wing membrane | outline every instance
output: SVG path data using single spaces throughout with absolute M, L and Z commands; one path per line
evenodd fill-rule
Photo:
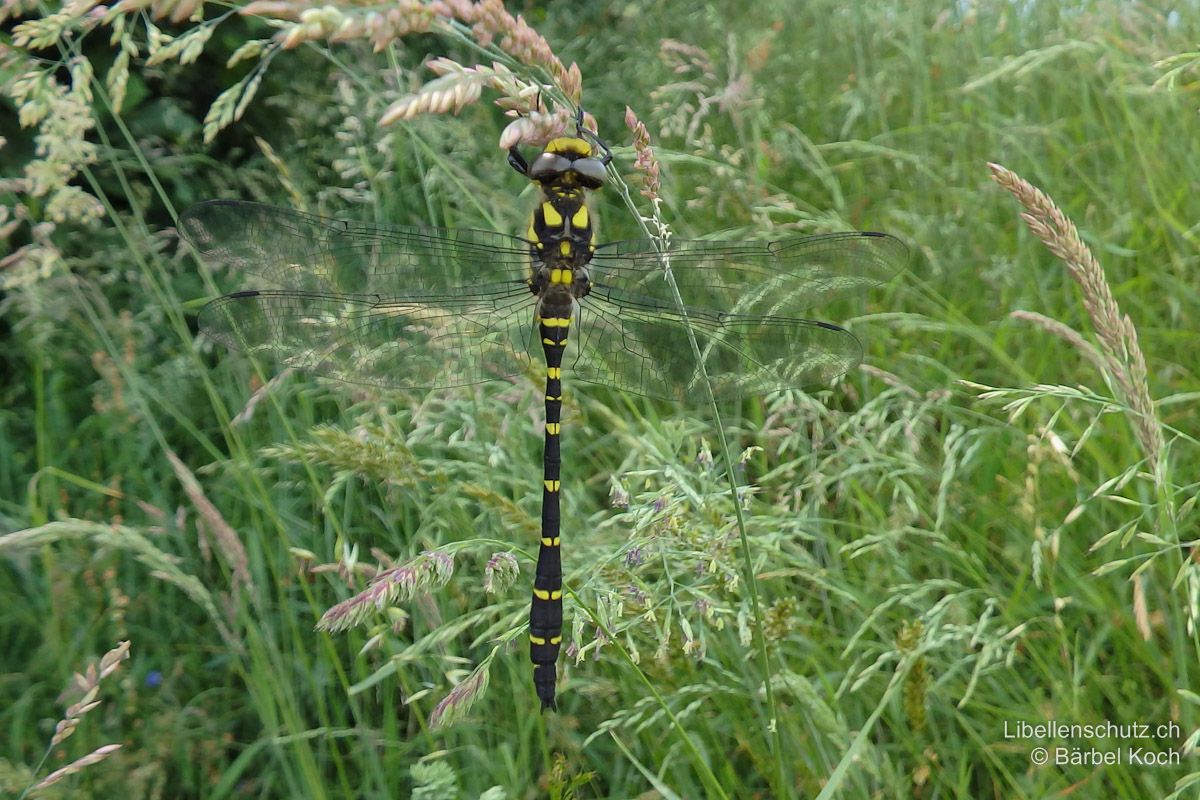
M 804 319 L 720 313 L 696 308 L 687 309 L 686 316 L 656 300 L 603 289 L 593 292 L 581 305 L 581 345 L 571 365 L 571 375 L 588 382 L 610 385 L 629 392 L 684 402 L 703 402 L 708 396 L 703 384 L 706 376 L 718 400 L 765 393 L 777 389 L 827 383 L 859 362 L 863 352 L 855 336 L 834 324 Z M 695 336 L 704 369 L 696 361 L 688 334 L 689 325 Z
M 216 201 L 190 208 L 180 220 L 183 232 L 207 262 L 229 267 L 253 285 L 213 301 L 200 312 L 201 330 L 224 345 L 343 381 L 395 388 L 432 388 L 461 386 L 525 372 L 540 355 L 533 324 L 534 302 L 528 285 L 529 243 L 494 232 L 350 223 L 252 203 Z M 718 398 L 728 398 L 829 381 L 861 360 L 861 347 L 853 335 L 838 326 L 803 318 L 802 310 L 888 280 L 903 267 L 908 250 L 899 240 L 883 234 L 851 232 L 760 242 L 677 241 L 661 254 L 650 239 L 600 244 L 591 261 L 592 291 L 579 301 L 574 352 L 568 351 L 567 366 L 575 378 L 635 393 L 683 401 L 705 399 L 704 373 Z M 670 265 L 686 307 L 681 312 L 664 278 L 664 265 Z M 694 332 L 704 368 L 696 362 L 687 332 Z
M 271 288 L 325 294 L 356 294 L 395 297 L 439 296 L 452 298 L 470 290 L 501 290 L 525 285 L 529 267 L 528 244 L 522 240 L 489 231 L 382 225 L 342 221 L 248 202 L 209 201 L 190 208 L 181 217 L 181 230 L 206 261 L 266 281 Z
M 826 383 L 861 361 L 862 347 L 854 336 L 839 326 L 795 316 L 805 309 L 889 280 L 904 267 L 908 248 L 900 241 L 886 234 L 851 232 L 792 238 L 771 242 L 677 241 L 661 254 L 651 240 L 624 241 L 599 246 L 592 262 L 593 292 L 581 300 L 581 346 L 573 369 L 581 379 L 614 386 L 635 393 L 678 400 L 702 400 L 708 396 L 701 384 L 705 372 L 717 398 L 733 398 L 784 388 Z M 687 310 L 682 314 L 664 277 L 664 264 L 669 264 Z M 697 363 L 686 331 L 689 324 L 695 333 L 704 369 Z
M 890 235 L 866 232 L 848 232 L 799 237 L 763 242 L 730 242 L 699 240 L 675 241 L 661 254 L 650 239 L 615 242 L 598 247 L 592 261 L 592 283 L 647 297 L 673 309 L 676 304 L 663 277 L 663 265 L 669 263 L 685 305 L 719 312 L 789 317 L 806 309 L 889 280 L 902 269 L 907 258 L 907 246 Z
M 200 315 L 201 330 L 224 346 L 346 382 L 390 388 L 435 388 L 465 386 L 529 371 L 533 329 L 526 291 L 520 295 L 455 299 L 451 305 L 437 305 L 426 298 L 386 301 L 378 297 L 275 291 L 247 291 L 221 297 L 205 306 Z
M 183 232 L 208 263 L 226 266 L 247 277 L 257 288 L 227 295 L 208 304 L 200 314 L 200 330 L 226 346 L 348 382 L 395 388 L 428 388 L 462 386 L 517 374 L 529 369 L 533 301 L 527 284 L 528 245 L 519 239 L 485 231 L 388 226 L 346 222 L 252 203 L 213 201 L 189 209 L 180 220 Z

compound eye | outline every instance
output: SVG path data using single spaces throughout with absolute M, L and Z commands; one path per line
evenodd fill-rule
M 558 177 L 571 166 L 570 161 L 562 156 L 553 153 L 543 152 L 534 161 L 530 167 L 528 174 L 530 178 L 544 182 Z
M 580 183 L 586 187 L 592 189 L 598 188 L 604 184 L 607 174 L 605 166 L 601 160 L 594 158 L 582 158 L 576 160 L 570 167 L 580 176 Z

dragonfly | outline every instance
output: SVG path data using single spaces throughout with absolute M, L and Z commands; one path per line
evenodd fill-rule
M 200 330 L 226 347 L 339 381 L 391 389 L 454 389 L 545 370 L 543 483 L 540 534 L 528 625 L 534 687 L 543 711 L 556 709 L 557 665 L 563 630 L 563 571 L 561 555 L 561 414 L 565 379 L 678 402 L 733 399 L 828 382 L 860 362 L 863 350 L 856 337 L 838 325 L 797 316 L 806 308 L 888 281 L 905 267 L 907 247 L 885 233 L 852 231 L 759 241 L 637 239 L 598 244 L 588 195 L 604 186 L 613 156 L 608 146 L 579 122 L 573 134 L 551 139 L 530 163 L 515 145 L 508 152 L 509 165 L 535 185 L 539 197 L 523 238 L 484 230 L 374 224 L 339 220 L 249 202 L 214 200 L 189 208 L 180 219 L 181 231 L 205 262 L 240 273 L 248 287 L 212 300 L 200 312 Z

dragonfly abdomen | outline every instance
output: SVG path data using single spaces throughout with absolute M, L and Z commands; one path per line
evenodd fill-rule
M 560 525 L 561 465 L 560 444 L 562 393 L 561 370 L 563 351 L 567 342 L 570 319 L 569 305 L 565 316 L 540 317 L 539 326 L 547 368 L 545 405 L 544 477 L 540 543 L 530 613 L 530 656 L 534 666 L 535 689 L 543 709 L 555 709 L 556 664 L 562 641 L 562 573 L 560 547 Z

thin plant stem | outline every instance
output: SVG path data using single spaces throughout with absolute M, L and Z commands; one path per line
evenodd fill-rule
M 654 216 L 660 231 L 657 235 L 649 229 L 646 217 L 639 213 L 627 185 L 617 172 L 610 167 L 610 174 L 624 202 L 634 215 L 640 228 L 659 250 L 659 260 L 678 313 L 683 319 L 692 353 L 702 377 L 717 434 L 737 524 L 743 569 L 750 596 L 755 628 L 754 637 L 759 658 L 768 709 L 767 730 L 776 768 L 777 791 L 784 792 L 789 785 L 782 738 L 778 724 L 778 706 L 771 678 L 770 664 L 765 637 L 765 625 L 752 555 L 731 455 L 721 415 L 686 307 L 671 269 L 665 241 L 669 236 L 669 229 L 658 219 L 656 203 Z

